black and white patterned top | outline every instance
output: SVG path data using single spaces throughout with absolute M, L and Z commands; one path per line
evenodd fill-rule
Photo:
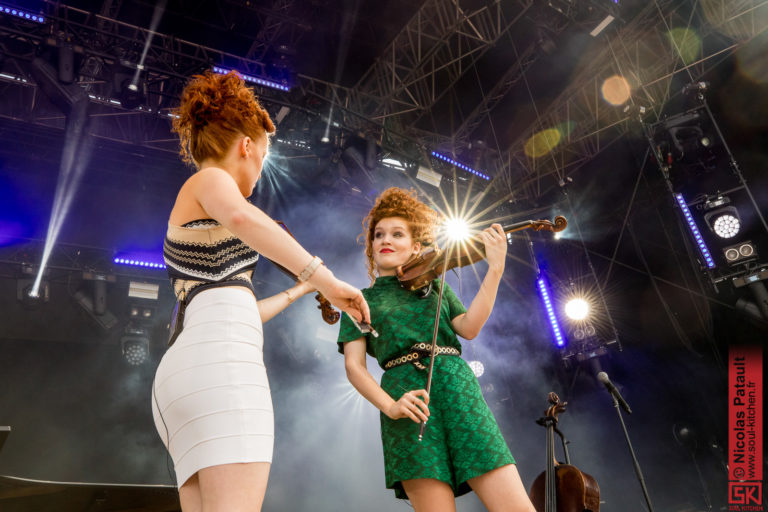
M 191 289 L 202 284 L 230 281 L 246 281 L 250 286 L 253 270 L 259 258 L 259 254 L 234 235 L 226 228 L 213 219 L 202 219 L 189 222 L 181 226 L 169 224 L 163 247 L 164 259 L 176 296 L 183 290 L 188 293 Z

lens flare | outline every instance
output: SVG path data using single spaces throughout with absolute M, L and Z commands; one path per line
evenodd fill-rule
M 680 57 L 685 64 L 691 64 L 698 58 L 701 53 L 701 49 L 702 45 L 701 40 L 697 34 L 693 29 L 685 28 L 674 28 L 669 31 L 667 35 L 673 49 Z
M 526 155 L 532 158 L 538 158 L 548 154 L 558 145 L 562 137 L 561 132 L 556 128 L 550 128 L 537 133 L 528 139 L 524 145 L 524 150 Z
M 463 241 L 467 239 L 470 233 L 468 225 L 466 221 L 460 218 L 448 218 L 444 224 L 444 228 L 447 238 L 453 241 Z
M 589 305 L 584 299 L 580 298 L 575 298 L 568 301 L 565 306 L 565 310 L 566 314 L 570 319 L 575 320 L 584 320 L 588 316 L 589 312 Z
M 629 82 L 623 76 L 615 75 L 606 79 L 603 83 L 601 88 L 601 92 L 604 100 L 610 104 L 616 106 L 621 105 L 628 101 L 631 95 L 631 88 Z

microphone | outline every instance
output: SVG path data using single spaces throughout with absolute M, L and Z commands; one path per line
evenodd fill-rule
M 601 371 L 597 375 L 597 380 L 604 384 L 606 388 L 609 392 L 617 401 L 621 407 L 629 414 L 633 414 L 629 406 L 625 400 L 624 400 L 619 391 L 615 386 L 610 380 L 607 373 Z

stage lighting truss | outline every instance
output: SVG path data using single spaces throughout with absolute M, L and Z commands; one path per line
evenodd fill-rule
M 676 162 L 683 165 L 698 164 L 708 167 L 715 157 L 712 151 L 716 141 L 710 133 L 706 117 L 698 110 L 694 110 L 671 117 L 661 122 L 662 131 L 655 138 L 658 151 L 666 164 L 671 165 Z
M 723 248 L 723 253 L 728 265 L 736 265 L 757 259 L 758 255 L 755 245 L 750 241 L 744 241 L 739 243 Z

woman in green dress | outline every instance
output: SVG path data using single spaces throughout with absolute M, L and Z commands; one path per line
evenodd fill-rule
M 377 337 L 361 333 L 347 316 L 343 317 L 338 339 L 340 352 L 344 353 L 347 376 L 355 388 L 381 411 L 381 427 L 387 487 L 393 489 L 398 498 L 409 499 L 417 512 L 443 512 L 455 510 L 455 497 L 474 490 L 489 511 L 534 512 L 510 452 L 495 420 L 483 397 L 477 380 L 469 366 L 460 356 L 461 346 L 457 338 L 474 339 L 491 313 L 505 264 L 507 241 L 501 226 L 496 223 L 477 236 L 485 248 L 488 270 L 469 308 L 465 308 L 447 284 L 444 289 L 437 339 L 440 355 L 435 358 L 431 394 L 426 393 L 428 353 L 433 334 L 438 293 L 434 292 L 424 298 L 399 286 L 395 271 L 433 241 L 437 223 L 437 214 L 411 192 L 392 187 L 382 193 L 363 222 L 369 275 L 374 283 L 362 292 L 369 305 Z M 374 357 L 385 371 L 379 385 L 367 370 L 366 353 Z M 418 440 L 421 421 L 427 421 L 423 440 Z

